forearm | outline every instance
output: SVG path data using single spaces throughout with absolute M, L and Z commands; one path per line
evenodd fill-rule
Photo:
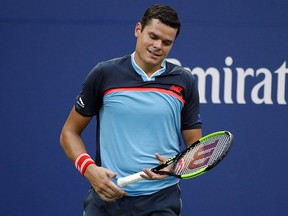
M 63 149 L 68 158 L 73 162 L 77 170 L 90 181 L 89 174 L 90 170 L 87 175 L 85 175 L 87 168 L 91 165 L 96 166 L 94 160 L 87 154 L 85 146 L 79 134 L 68 131 L 63 130 L 60 137 L 60 142 Z
M 81 137 L 82 132 L 89 123 L 92 117 L 86 117 L 82 116 L 76 112 L 74 106 L 71 111 L 69 116 L 66 121 L 61 132 L 60 139 L 60 144 L 68 158 L 73 162 L 74 162 L 79 154 L 86 152 L 86 149 Z

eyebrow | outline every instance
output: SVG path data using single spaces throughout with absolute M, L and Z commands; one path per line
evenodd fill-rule
M 173 44 L 174 41 L 172 40 L 162 40 L 162 42 L 170 44 Z M 157 38 L 160 38 L 156 33 L 152 32 L 150 32 L 150 36 L 151 35 Z

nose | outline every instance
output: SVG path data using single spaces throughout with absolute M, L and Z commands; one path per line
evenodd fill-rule
M 162 41 L 160 40 L 155 40 L 153 45 L 155 48 L 159 48 L 160 49 L 162 45 Z

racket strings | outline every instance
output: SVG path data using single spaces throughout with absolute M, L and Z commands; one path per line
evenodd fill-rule
M 202 168 L 211 166 L 223 157 L 224 157 L 227 151 L 228 148 L 229 150 L 229 145 L 227 145 L 228 141 L 230 138 L 229 136 L 224 134 L 225 135 L 217 136 L 215 137 L 200 143 L 193 148 L 190 149 L 178 158 L 171 171 L 176 175 L 182 175 L 196 172 Z

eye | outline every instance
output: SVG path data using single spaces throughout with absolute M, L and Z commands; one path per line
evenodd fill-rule
M 155 40 L 159 38 L 154 34 L 151 34 L 149 35 L 151 39 Z
M 167 46 L 171 46 L 173 42 L 171 41 L 163 41 L 163 45 Z

